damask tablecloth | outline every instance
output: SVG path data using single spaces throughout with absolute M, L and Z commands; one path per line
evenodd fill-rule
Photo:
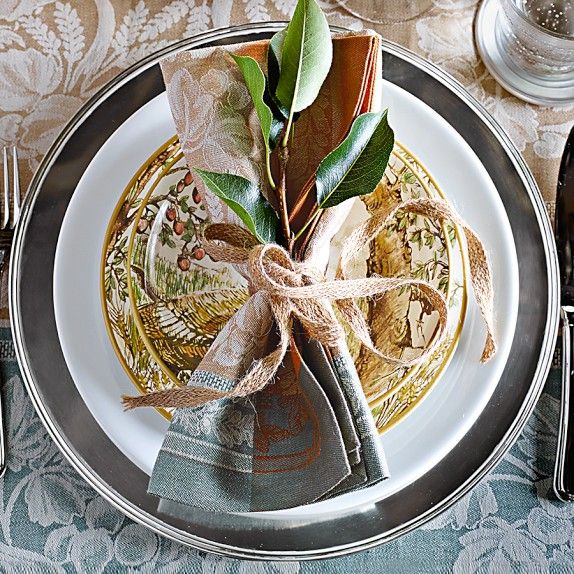
M 535 412 L 518 441 L 503 460 L 469 495 L 429 524 L 385 546 L 349 557 L 311 563 L 252 563 L 206 555 L 161 538 L 124 517 L 86 485 L 59 453 L 35 414 L 19 374 L 9 330 L 0 329 L 0 370 L 8 427 L 8 471 L 0 483 L 0 572 L 197 572 L 217 574 L 263 572 L 293 574 L 300 572 L 457 572 L 467 574 L 478 572 L 574 572 L 574 505 L 559 504 L 552 495 L 551 480 L 559 412 L 557 368 L 553 370 Z M 0 146 L 17 144 L 23 163 L 24 186 L 55 136 L 74 113 L 104 83 L 132 63 L 176 40 L 210 28 L 253 21 L 287 19 L 297 0 L 0 0 Z M 434 7 L 414 21 L 391 25 L 372 26 L 351 16 L 334 3 L 320 1 L 331 23 L 354 29 L 373 26 L 387 38 L 403 44 L 449 71 L 471 91 L 505 128 L 532 168 L 552 216 L 559 159 L 574 118 L 574 106 L 552 110 L 522 103 L 496 84 L 477 57 L 472 35 L 475 0 L 434 0 Z M 6 327 L 5 295 L 0 318 Z

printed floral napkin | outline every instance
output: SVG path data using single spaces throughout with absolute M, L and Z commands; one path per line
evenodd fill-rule
M 303 333 L 298 333 L 274 382 L 261 391 L 246 398 L 223 399 L 195 408 L 179 408 L 175 413 L 153 471 L 148 491 L 162 498 L 161 509 L 175 513 L 179 504 L 225 512 L 277 510 L 306 504 L 382 481 L 388 474 L 379 438 L 351 359 L 345 348 L 328 356 L 318 344 L 309 343 Z M 190 168 L 233 173 L 257 182 L 265 193 L 266 188 L 264 143 L 243 77 L 229 53 L 252 56 L 266 70 L 267 41 L 197 50 L 174 55 L 161 63 L 169 101 L 184 154 Z M 380 37 L 373 33 L 335 37 L 332 68 L 315 103 L 302 113 L 296 125 L 287 175 L 290 202 L 310 185 L 319 161 L 342 141 L 356 115 L 379 107 L 381 68 Z M 271 307 L 261 293 L 255 293 L 225 326 L 193 375 L 189 385 L 228 391 L 234 387 L 254 361 L 267 353 L 276 342 Z M 342 204 L 324 215 L 301 255 L 320 269 L 327 267 L 329 242 L 347 215 L 349 206 Z M 211 221 L 241 224 L 233 212 L 197 179 Z M 317 117 L 330 128 L 326 130 L 316 127 Z M 298 211 L 303 218 L 308 207 L 304 202 Z

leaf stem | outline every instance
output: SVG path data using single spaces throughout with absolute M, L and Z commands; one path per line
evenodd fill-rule
M 311 215 L 303 226 L 297 233 L 294 237 L 293 240 L 294 242 L 298 240 L 312 223 L 317 219 L 321 212 L 321 210 L 317 205 L 315 209 L 315 210 L 312 215 Z
M 274 190 L 276 189 L 276 186 L 272 176 L 271 170 L 270 159 L 271 154 L 268 152 L 266 152 L 266 169 L 268 180 L 273 191 Z
M 280 217 L 283 232 L 289 253 L 292 254 L 293 241 L 289 220 L 286 196 L 286 168 L 289 157 L 289 152 L 287 147 L 281 147 L 279 150 L 279 180 L 277 190 L 277 197 L 279 205 Z
M 289 115 L 286 127 L 283 138 L 281 144 L 282 148 L 286 148 L 287 146 L 292 125 L 294 113 L 292 109 L 291 108 Z

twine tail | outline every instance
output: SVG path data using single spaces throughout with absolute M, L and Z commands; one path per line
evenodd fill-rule
M 255 361 L 244 376 L 229 394 L 230 396 L 241 397 L 247 396 L 262 389 L 273 380 L 288 351 L 292 331 L 291 308 L 291 304 L 287 301 L 271 298 L 270 301 L 271 308 L 279 331 L 280 339 L 276 349 L 264 357 Z
M 152 392 L 146 395 L 134 396 L 122 395 L 122 403 L 125 410 L 143 407 L 168 408 L 191 408 L 200 406 L 210 402 L 225 398 L 238 397 L 245 397 L 263 389 L 268 383 L 272 381 L 288 350 L 291 330 L 291 311 L 290 304 L 284 301 L 271 299 L 270 304 L 279 330 L 280 340 L 277 349 L 264 357 L 255 361 L 245 375 L 231 391 L 223 392 L 207 387 L 186 386 Z
M 135 396 L 122 395 L 122 402 L 125 411 L 140 407 L 170 408 L 185 407 L 194 407 L 223 398 L 226 393 L 205 387 L 194 387 L 188 386 L 151 392 L 145 395 Z
M 486 326 L 487 332 L 482 354 L 481 361 L 486 362 L 495 354 L 497 347 L 494 335 L 494 294 L 489 260 L 481 240 L 451 206 L 446 201 L 427 198 L 409 199 L 392 208 L 375 211 L 367 221 L 356 229 L 348 238 L 343 248 L 337 274 L 338 278 L 345 279 L 345 269 L 350 261 L 355 257 L 358 247 L 370 242 L 401 210 L 443 222 L 450 221 L 463 229 L 467 245 L 471 279 L 475 297 Z M 436 348 L 445 333 L 445 324 L 442 319 L 447 313 L 446 304 L 443 298 L 438 299 L 436 290 L 427 284 L 424 289 L 430 300 L 443 309 L 439 314 L 441 318 L 441 334 L 431 349 Z M 338 301 L 339 308 L 346 310 L 350 324 L 359 326 L 363 321 L 351 303 Z M 429 355 L 428 349 L 417 359 L 419 360 Z M 377 350 L 366 344 L 366 346 L 378 354 Z M 410 280 L 411 285 L 416 286 L 417 282 Z M 362 333 L 362 326 L 358 332 Z
M 486 338 L 481 358 L 481 362 L 486 362 L 496 353 L 497 345 L 494 336 L 493 314 L 494 302 L 494 293 L 490 265 L 482 243 L 473 231 L 467 226 L 463 226 L 468 248 L 472 284 L 474 293 L 482 316 L 485 322 L 487 331 Z
M 286 354 L 288 347 L 280 344 L 280 347 L 261 359 L 254 361 L 251 367 L 228 396 L 233 397 L 245 397 L 261 390 L 271 382 L 275 376 Z
M 410 200 L 404 203 L 404 208 L 427 217 L 431 217 L 443 221 L 448 220 L 462 228 L 466 239 L 471 279 L 474 295 L 487 329 L 486 337 L 480 362 L 486 362 L 495 354 L 497 347 L 494 335 L 494 293 L 491 270 L 488 256 L 480 239 L 468 225 L 449 204 L 442 200 L 426 199 Z

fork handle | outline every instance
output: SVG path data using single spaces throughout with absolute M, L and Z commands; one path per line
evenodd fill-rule
M 6 455 L 7 451 L 6 446 L 6 438 L 4 414 L 4 401 L 1 392 L 0 393 L 0 478 L 2 478 L 6 471 L 7 466 L 6 461 Z M 5 249 L 0 249 L 0 282 L 2 278 L 8 251 Z M 0 386 L 0 392 L 2 389 Z

